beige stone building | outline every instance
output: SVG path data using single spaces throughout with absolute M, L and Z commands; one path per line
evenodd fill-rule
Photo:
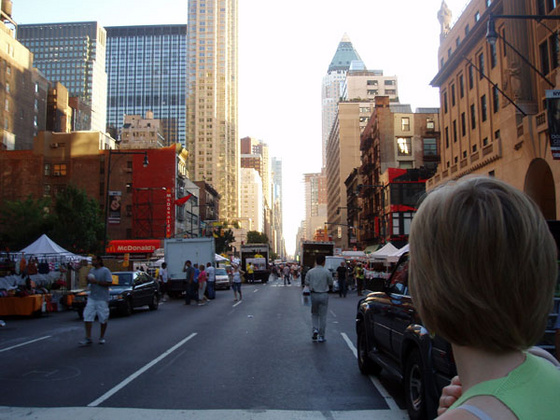
M 317 229 L 324 229 L 325 224 L 328 220 L 327 213 L 327 180 L 324 168 L 321 173 L 312 173 L 304 174 L 305 208 L 305 240 L 313 240 Z
M 164 146 L 165 142 L 160 120 L 154 118 L 154 113 L 149 110 L 144 118 L 137 115 L 125 115 L 120 138 L 120 149 L 132 149 L 143 148 L 145 149 L 160 148 Z
M 41 130 L 45 129 L 48 86 L 48 82 L 33 65 L 33 54 L 14 37 L 14 27 L 7 23 L 0 22 L 0 134 L 1 138 L 0 149 L 5 150 L 29 150 L 33 148 L 33 138 Z
M 546 108 L 546 91 L 560 89 L 558 61 L 559 41 L 557 35 L 560 24 L 557 20 L 542 20 L 551 31 L 533 19 L 513 19 L 497 17 L 494 21 L 497 40 L 494 46 L 486 38 L 489 15 L 540 15 L 557 14 L 556 2 L 535 2 L 527 0 L 472 0 L 457 21 L 451 26 L 452 17 L 444 2 L 439 14 L 442 30 L 438 56 L 439 70 L 431 84 L 440 88 L 441 106 L 440 110 L 441 128 L 441 162 L 435 175 L 426 185 L 430 189 L 442 183 L 471 174 L 495 176 L 526 192 L 538 203 L 547 219 L 557 219 L 560 208 L 556 196 L 560 186 L 560 162 L 554 160 L 551 153 L 548 118 Z
M 327 145 L 327 163 L 326 167 L 327 187 L 327 213 L 329 234 L 333 237 L 336 247 L 344 249 L 348 248 L 347 206 L 345 180 L 355 167 L 361 166 L 360 151 L 360 134 L 367 124 L 375 106 L 373 102 L 339 102 L 338 107 L 339 111 L 332 128 Z

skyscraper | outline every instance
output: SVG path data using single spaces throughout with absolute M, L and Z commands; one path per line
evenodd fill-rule
M 237 32 L 238 0 L 189 0 L 188 20 L 187 97 L 187 148 L 192 158 L 188 162 L 190 176 L 199 181 L 203 180 L 212 185 L 222 195 L 221 208 L 221 217 L 231 219 L 237 217 L 239 212 L 239 155 L 237 79 Z
M 106 66 L 108 78 L 107 123 L 109 130 L 113 129 L 118 133 L 123 124 L 124 115 L 145 115 L 149 111 L 153 112 L 153 118 L 161 121 L 165 145 L 179 142 L 186 146 L 186 49 L 187 25 L 155 25 L 153 26 L 137 26 L 107 27 L 107 55 Z
M 328 68 L 327 74 L 323 77 L 322 90 L 322 148 L 323 166 L 326 166 L 326 152 L 328 139 L 337 113 L 337 105 L 342 95 L 342 91 L 347 72 L 353 63 L 357 61 L 353 66 L 358 66 L 362 69 L 366 68 L 356 50 L 354 48 L 347 34 L 344 34 L 339 44 L 336 52 Z
M 87 115 L 82 117 L 86 121 L 84 129 L 105 132 L 106 128 L 107 76 L 105 69 L 105 58 L 106 30 L 96 22 L 73 22 L 71 23 L 34 24 L 18 26 L 17 38 L 23 44 L 34 54 L 34 64 L 46 77 L 49 81 L 62 83 L 68 90 L 71 97 L 77 97 L 87 105 Z

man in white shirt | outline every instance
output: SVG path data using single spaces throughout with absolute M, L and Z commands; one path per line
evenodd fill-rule
M 215 299 L 215 267 L 209 262 L 208 261 L 206 270 L 207 274 L 207 294 L 209 299 Z

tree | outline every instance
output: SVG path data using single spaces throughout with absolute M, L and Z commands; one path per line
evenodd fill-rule
M 0 244 L 2 250 L 8 250 L 12 252 L 17 252 L 39 238 L 42 234 L 51 230 L 54 222 L 54 217 L 49 213 L 50 201 L 47 197 L 36 200 L 29 196 L 23 201 L 6 201 L 1 205 L 0 212 Z
M 101 215 L 100 207 L 97 201 L 88 197 L 85 191 L 70 185 L 57 195 L 54 208 L 55 222 L 52 232 L 52 239 L 63 247 L 72 252 L 83 254 L 84 253 L 97 253 L 101 251 L 105 228 Z
M 267 235 L 263 233 L 256 231 L 248 231 L 247 234 L 247 243 L 267 243 L 268 245 L 269 241 Z
M 221 226 L 214 228 L 215 248 L 217 254 L 222 254 L 226 253 L 231 250 L 231 243 L 235 242 L 235 238 L 232 230 L 229 227 L 226 231 L 226 226 Z

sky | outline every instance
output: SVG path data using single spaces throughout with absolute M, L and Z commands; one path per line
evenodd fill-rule
M 271 154 L 283 161 L 283 231 L 288 254 L 294 255 L 296 234 L 305 214 L 303 174 L 321 171 L 321 82 L 345 32 L 369 70 L 383 70 L 385 76 L 398 76 L 400 103 L 412 105 L 412 109 L 420 107 L 439 107 L 438 90 L 428 85 L 436 74 L 440 27 L 437 16 L 442 0 L 284 0 L 277 2 L 270 0 L 238 0 L 239 26 L 239 76 L 239 137 L 251 136 L 267 143 Z M 58 0 L 54 3 L 43 0 L 13 0 L 13 19 L 19 24 L 94 21 L 106 26 L 149 25 L 187 23 L 187 0 L 98 0 L 94 1 L 72 0 Z M 470 0 L 446 0 L 455 20 Z

